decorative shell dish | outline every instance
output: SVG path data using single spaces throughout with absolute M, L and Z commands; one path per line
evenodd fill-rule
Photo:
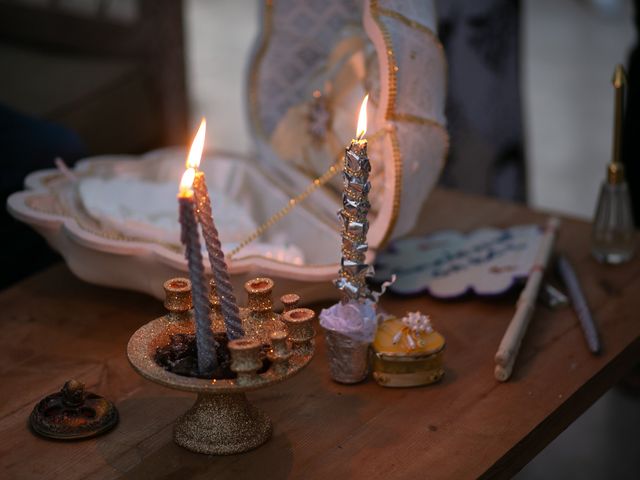
M 256 155 L 249 159 L 226 155 L 205 158 L 202 165 L 210 190 L 226 193 L 259 227 L 333 167 L 334 176 L 270 228 L 257 240 L 266 245 L 243 248 L 228 263 L 235 289 L 252 277 L 265 275 L 275 279 L 279 294 L 294 290 L 309 302 L 338 296 L 331 283 L 339 270 L 340 242 L 336 215 L 341 203 L 340 159 L 349 140 L 354 136 L 358 106 L 366 91 L 370 93 L 368 137 L 372 188 L 368 238 L 370 264 L 379 246 L 412 230 L 425 199 L 438 178 L 449 145 L 445 127 L 446 65 L 443 50 L 435 34 L 436 17 L 433 2 L 423 0 L 350 2 L 331 0 L 320 3 L 275 0 L 263 3 L 262 30 L 255 47 L 247 80 L 248 112 L 256 143 Z M 127 224 L 129 228 L 115 228 L 111 222 L 91 214 L 76 183 L 58 171 L 49 170 L 32 173 L 25 181 L 26 190 L 12 195 L 7 202 L 11 213 L 43 235 L 52 247 L 61 253 L 71 270 L 82 279 L 97 284 L 142 291 L 162 299 L 162 283 L 168 278 L 184 275 L 187 269 L 180 245 L 175 243 L 175 235 L 155 235 L 156 229 Z M 185 150 L 151 152 L 142 156 L 100 156 L 77 163 L 72 173 L 81 180 L 91 178 L 107 181 L 125 174 L 146 182 L 175 182 L 176 189 L 184 166 Z M 224 211 L 213 205 L 214 217 L 224 216 Z M 218 222 L 222 238 L 229 232 Z M 275 255 L 270 247 L 275 245 L 283 255 Z M 148 211 L 155 202 L 147 199 Z

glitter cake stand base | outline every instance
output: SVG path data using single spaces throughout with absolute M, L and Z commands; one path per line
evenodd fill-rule
M 271 336 L 272 346 L 269 356 L 270 366 L 264 373 L 257 374 L 257 365 L 261 367 L 261 360 L 256 363 L 262 344 L 252 339 L 235 340 L 235 352 L 232 348 L 232 367 L 238 374 L 238 378 L 230 380 L 212 380 L 178 375 L 166 370 L 155 361 L 156 349 L 168 345 L 171 336 L 180 333 L 194 333 L 194 321 L 190 318 L 175 320 L 175 316 L 168 315 L 152 321 L 137 330 L 130 339 L 127 348 L 127 355 L 132 366 L 140 375 L 156 383 L 175 389 L 198 393 L 198 397 L 192 408 L 176 420 L 174 431 L 174 439 L 178 445 L 198 453 L 224 455 L 244 452 L 260 446 L 270 438 L 272 430 L 271 423 L 267 416 L 248 402 L 245 392 L 266 387 L 286 379 L 297 373 L 309 363 L 314 353 L 313 311 L 306 309 L 294 309 L 281 316 L 289 332 L 276 332 Z
M 225 455 L 239 453 L 256 448 L 264 443 L 270 438 L 272 431 L 272 423 L 266 415 L 249 403 L 245 393 L 235 394 L 200 394 L 193 407 L 177 420 L 174 430 L 174 438 L 177 444 L 185 448 L 199 453 Z

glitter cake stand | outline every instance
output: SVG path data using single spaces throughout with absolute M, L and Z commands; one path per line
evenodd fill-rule
M 142 376 L 156 383 L 178 390 L 195 392 L 199 395 L 192 408 L 176 420 L 173 439 L 181 446 L 197 453 L 224 455 L 244 452 L 260 446 L 270 438 L 272 430 L 271 422 L 267 416 L 248 402 L 245 392 L 269 386 L 289 378 L 308 364 L 314 353 L 313 310 L 299 308 L 288 311 L 281 316 L 288 331 L 277 331 L 270 334 L 271 344 L 267 356 L 270 362 L 269 368 L 263 373 L 256 373 L 262 366 L 261 350 L 263 346 L 259 341 L 252 339 L 242 339 L 229 342 L 232 360 L 231 368 L 239 377 L 229 380 L 203 379 L 179 375 L 168 371 L 158 364 L 155 359 L 156 349 L 167 345 L 174 334 L 194 332 L 194 321 L 190 318 L 176 320 L 174 316 L 169 315 L 153 320 L 136 331 L 130 339 L 127 349 L 128 358 L 134 369 Z

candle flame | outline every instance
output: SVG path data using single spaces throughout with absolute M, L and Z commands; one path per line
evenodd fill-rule
M 200 164 L 204 146 L 206 130 L 206 119 L 203 117 L 197 132 L 192 143 L 191 148 L 188 155 L 186 163 L 186 168 L 192 168 L 197 169 Z
M 363 138 L 366 133 L 367 127 L 367 106 L 369 95 L 368 93 L 364 98 L 362 102 L 358 119 L 357 128 L 357 139 L 359 140 Z
M 186 195 L 190 193 L 192 188 L 196 173 L 194 168 L 187 168 L 184 173 L 182 177 L 180 182 L 179 193 L 181 195 Z

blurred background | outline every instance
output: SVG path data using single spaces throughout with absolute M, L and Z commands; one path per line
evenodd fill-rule
M 244 77 L 252 45 L 259 30 L 259 2 L 249 0 L 0 0 L 0 159 L 3 171 L 0 183 L 3 204 L 8 194 L 21 188 L 23 176 L 33 170 L 52 167 L 52 151 L 71 164 L 82 156 L 104 153 L 139 153 L 165 145 L 186 144 L 201 116 L 208 117 L 208 148 L 251 154 L 253 146 L 246 116 Z M 457 173 L 455 157 L 442 182 L 476 193 L 494 194 L 586 219 L 592 218 L 599 186 L 611 155 L 613 108 L 612 74 L 616 63 L 626 64 L 636 39 L 631 0 L 599 0 L 443 1 L 438 5 L 443 19 L 440 32 L 448 54 L 452 52 L 460 26 L 508 33 L 481 39 L 484 55 L 506 52 L 513 67 L 511 75 L 494 88 L 512 93 L 520 100 L 506 120 L 518 139 L 506 152 L 517 170 L 483 186 L 465 185 L 464 169 Z M 518 478 L 640 478 L 640 410 L 638 400 L 617 389 L 608 393 L 521 472 Z M 10 238 L 33 258 L 32 271 L 55 258 L 39 239 L 8 217 L 2 208 L 2 238 Z M 464 145 L 465 128 L 450 108 L 453 145 Z M 465 16 L 465 6 L 477 10 L 494 4 L 502 8 L 497 17 Z M 464 60 L 451 58 L 451 82 L 464 78 Z M 2 259 L 2 270 L 17 272 L 15 261 L 21 254 Z M 479 122 L 503 114 L 499 111 L 477 112 Z M 504 193 L 505 177 L 508 185 L 522 183 L 520 188 Z M 30 271 L 2 279 L 2 287 Z M 497 22 L 487 23 L 486 18 L 499 18 Z
M 520 23 L 520 81 L 525 142 L 528 200 L 535 207 L 552 209 L 589 219 L 594 212 L 599 185 L 604 178 L 606 165 L 611 156 L 613 109 L 613 92 L 611 80 L 615 63 L 626 63 L 635 39 L 631 1 L 617 0 L 529 0 L 520 2 L 519 17 L 513 18 Z M 254 37 L 258 31 L 258 3 L 251 1 L 215 0 L 190 0 L 185 3 L 186 25 L 187 72 L 193 126 L 200 115 L 206 115 L 210 124 L 210 145 L 225 149 L 249 151 L 253 148 L 245 119 L 244 83 L 238 81 L 244 72 Z

